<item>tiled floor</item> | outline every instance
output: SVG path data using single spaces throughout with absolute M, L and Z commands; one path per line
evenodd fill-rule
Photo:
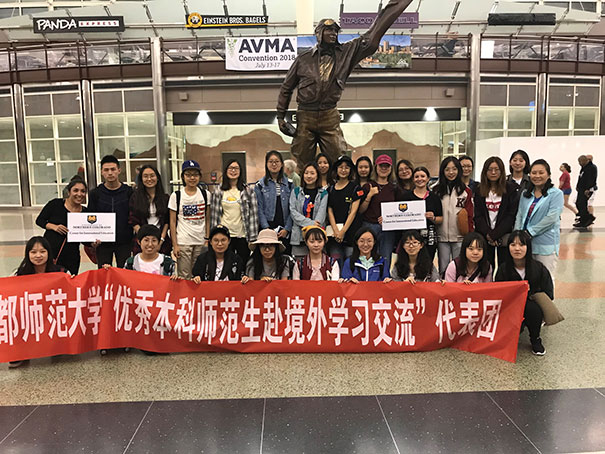
M 542 330 L 547 356 L 539 358 L 531 355 L 526 331 L 520 338 L 518 360 L 515 364 L 455 350 L 398 354 L 248 354 L 204 353 L 146 357 L 139 352 L 117 353 L 102 357 L 95 353 L 34 360 L 27 366 L 12 371 L 0 366 L 0 453 L 74 452 L 349 453 L 458 452 L 605 452 L 605 264 L 605 210 L 598 210 L 598 222 L 590 232 L 569 230 L 571 215 L 564 212 L 561 251 L 556 278 L 556 303 L 567 320 Z M 0 274 L 6 276 L 16 268 L 22 256 L 24 239 L 39 231 L 33 224 L 35 212 L 0 214 Z M 93 267 L 84 259 L 83 270 Z
M 23 453 L 66 453 L 93 452 L 124 453 L 175 452 L 228 453 L 320 453 L 333 454 L 368 453 L 393 454 L 410 452 L 435 453 L 532 453 L 597 452 L 605 447 L 605 396 L 597 388 L 547 391 L 477 392 L 465 393 L 343 397 L 182 401 L 164 401 L 19 407 L 0 407 L 0 452 Z

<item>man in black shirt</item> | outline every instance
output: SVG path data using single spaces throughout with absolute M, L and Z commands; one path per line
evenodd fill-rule
M 110 155 L 104 157 L 101 161 L 101 172 L 104 182 L 89 192 L 88 212 L 107 212 L 116 214 L 116 228 L 115 243 L 101 243 L 96 247 L 97 262 L 99 270 L 105 264 L 111 265 L 115 254 L 116 266 L 122 268 L 131 254 L 133 233 L 132 228 L 128 223 L 129 213 L 129 201 L 133 191 L 131 187 L 118 181 L 121 171 L 119 161 L 114 156 Z
M 597 173 L 597 168 L 585 155 L 581 155 L 578 159 L 581 169 L 576 187 L 577 193 L 576 207 L 578 210 L 579 221 L 573 225 L 576 227 L 584 228 L 594 223 L 595 217 L 589 213 L 587 206 L 588 201 L 596 187 Z

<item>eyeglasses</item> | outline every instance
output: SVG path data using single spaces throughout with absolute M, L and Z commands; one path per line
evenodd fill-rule
M 227 168 L 227 171 L 238 171 L 240 170 L 239 166 L 231 166 Z
M 156 175 L 142 175 L 141 179 L 142 178 L 144 180 L 152 180 L 157 178 Z
M 417 241 L 407 241 L 404 243 L 404 247 L 417 247 L 421 245 L 421 243 Z
M 185 171 L 184 176 L 188 178 L 196 177 L 200 175 L 198 172 L 186 172 Z

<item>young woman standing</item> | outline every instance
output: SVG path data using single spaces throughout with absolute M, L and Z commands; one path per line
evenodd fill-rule
M 211 197 L 210 220 L 211 229 L 219 224 L 225 227 L 230 231 L 230 247 L 241 259 L 242 263 L 246 263 L 250 253 L 248 244 L 256 240 L 258 233 L 259 218 L 258 213 L 258 204 L 255 191 L 245 183 L 243 174 L 239 160 L 232 159 L 227 161 L 223 171 L 223 180 L 221 186 L 216 188 Z

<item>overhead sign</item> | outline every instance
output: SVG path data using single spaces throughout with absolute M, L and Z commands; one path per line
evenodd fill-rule
M 376 13 L 341 13 L 340 18 L 340 25 L 342 29 L 367 29 L 373 24 L 378 14 Z M 416 12 L 412 12 L 408 13 L 404 13 L 398 17 L 398 18 L 389 29 L 415 29 L 419 27 L 419 14 Z
M 226 54 L 226 70 L 246 71 L 288 70 L 297 56 L 297 37 L 267 37 L 249 38 L 242 37 L 238 38 L 226 38 L 225 44 Z
M 37 17 L 33 19 L 33 29 L 34 33 L 42 34 L 53 33 L 73 33 L 96 32 L 123 32 L 125 28 L 123 16 L 83 16 L 79 17 L 55 17 L 43 18 Z
M 186 16 L 186 28 L 232 28 L 236 27 L 241 28 L 249 28 L 268 27 L 268 16 L 263 15 L 257 16 L 245 16 L 232 15 L 226 16 L 204 15 L 197 13 L 191 13 Z

